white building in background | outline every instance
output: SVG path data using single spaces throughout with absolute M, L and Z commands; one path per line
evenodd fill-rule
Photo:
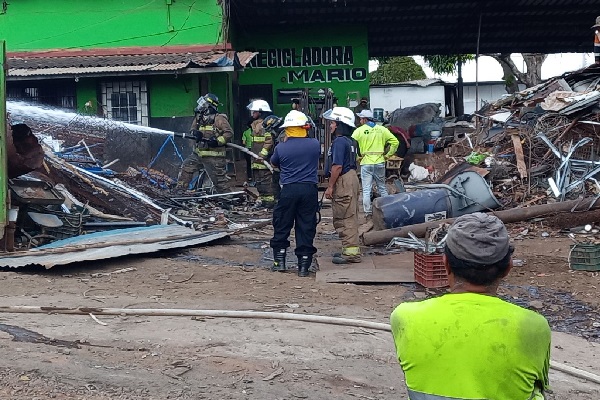
M 425 79 L 400 83 L 376 85 L 370 85 L 370 106 L 372 110 L 382 109 L 386 112 L 391 112 L 399 108 L 404 108 L 426 103 L 441 103 L 441 108 L 446 113 L 441 117 L 454 115 L 456 90 L 456 84 L 445 82 L 439 79 Z M 494 82 L 479 82 L 477 90 L 475 82 L 468 82 L 463 85 L 464 111 L 468 114 L 473 113 L 487 103 L 494 102 L 507 94 L 503 81 Z M 476 107 L 476 91 L 479 91 L 479 107 Z

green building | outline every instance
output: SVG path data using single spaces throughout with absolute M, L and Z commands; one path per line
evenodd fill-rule
M 277 24 L 272 24 L 263 32 L 249 34 L 229 20 L 229 2 L 218 0 L 111 0 L 105 1 L 23 0 L 6 3 L 0 13 L 0 38 L 6 39 L 8 64 L 7 85 L 7 99 L 44 103 L 137 124 L 172 130 L 187 130 L 197 98 L 207 92 L 214 92 L 223 104 L 223 111 L 230 115 L 238 138 L 249 116 L 245 107 L 251 99 L 262 98 L 272 104 L 276 113 L 282 116 L 289 111 L 292 101 L 306 93 L 307 105 L 324 97 L 324 93 L 331 89 L 338 105 L 354 105 L 359 97 L 368 95 L 368 54 L 366 29 L 337 29 L 319 28 L 318 34 L 306 35 L 304 31 L 288 30 Z
M 6 4 L 0 15 L 0 38 L 6 39 L 8 56 L 7 96 L 9 100 L 21 100 L 59 106 L 112 119 L 173 130 L 189 129 L 189 122 L 198 97 L 209 91 L 218 95 L 226 112 L 231 112 L 233 74 L 240 70 L 251 57 L 234 52 L 226 41 L 222 40 L 222 8 L 214 0 L 184 1 L 109 0 L 100 2 L 59 0 L 46 1 L 27 0 Z

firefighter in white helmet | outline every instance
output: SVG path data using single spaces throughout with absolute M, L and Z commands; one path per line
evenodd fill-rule
M 273 141 L 271 133 L 266 131 L 263 126 L 263 121 L 273 113 L 267 101 L 258 99 L 253 101 L 247 105 L 247 109 L 251 112 L 252 121 L 250 122 L 251 138 L 251 149 L 255 154 L 259 155 L 263 158 L 267 158 L 273 146 Z M 255 183 L 255 186 L 259 194 L 259 199 L 262 205 L 268 208 L 273 208 L 275 201 L 275 197 L 272 185 L 272 174 L 260 160 L 254 160 L 251 164 L 252 173 L 252 177 Z
M 323 118 L 330 121 L 330 127 L 333 134 L 333 139 L 330 149 L 328 149 L 325 173 L 329 179 L 325 197 L 332 200 L 333 225 L 337 232 L 342 243 L 342 252 L 334 254 L 332 262 L 338 264 L 357 263 L 361 261 L 361 251 L 359 245 L 358 220 L 358 201 L 360 186 L 357 171 L 358 143 L 351 137 L 355 127 L 355 116 L 353 111 L 345 107 L 335 107 L 323 113 Z
M 291 230 L 295 225 L 296 248 L 295 253 L 298 259 L 298 276 L 305 277 L 309 275 L 309 271 L 316 249 L 313 244 L 316 232 L 318 204 L 317 173 L 321 149 L 319 140 L 308 137 L 308 131 L 311 127 L 309 118 L 301 112 L 293 110 L 287 114 L 281 127 L 285 129 L 285 140 L 277 145 L 271 158 L 271 164 L 280 169 L 280 183 L 282 187 L 279 198 L 273 212 L 273 221 L 274 235 L 270 242 L 274 255 L 273 271 L 286 271 L 286 250 L 290 246 L 289 237 Z

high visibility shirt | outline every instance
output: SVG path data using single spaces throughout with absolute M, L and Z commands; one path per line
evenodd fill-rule
M 446 294 L 423 301 L 402 303 L 391 313 L 391 326 L 399 362 L 404 372 L 410 400 L 451 399 L 474 399 L 515 400 L 544 399 L 537 389 L 548 389 L 551 331 L 545 318 L 539 314 L 504 301 L 496 297 L 473 293 Z
M 599 60 L 600 58 L 600 31 L 596 30 L 598 31 L 595 31 L 594 40 L 594 55 L 596 60 Z
M 251 128 L 249 128 L 245 130 L 242 135 L 242 141 L 245 147 L 249 149 L 252 147 L 252 133 Z
M 398 139 L 386 128 L 380 125 L 369 126 L 365 124 L 355 130 L 351 137 L 358 142 L 361 158 L 361 165 L 367 165 L 380 164 L 385 162 L 384 156 L 390 157 L 395 154 L 399 144 Z M 390 146 L 389 147 L 386 154 L 386 146 Z

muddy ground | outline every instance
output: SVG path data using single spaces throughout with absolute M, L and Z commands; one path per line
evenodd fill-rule
M 0 314 L 0 399 L 406 399 L 404 385 L 389 333 L 366 329 L 289 321 L 167 317 L 97 316 L 73 316 L 50 314 Z M 144 257 L 133 257 L 41 270 L 0 271 L 0 304 L 77 307 L 170 308 L 251 310 L 314 314 L 384 322 L 398 303 L 437 294 L 414 284 L 380 285 L 324 284 L 289 273 L 270 273 L 269 227 L 208 246 Z M 516 243 L 515 258 L 522 260 L 501 287 L 501 295 L 509 301 L 537 310 L 548 318 L 554 330 L 553 359 L 596 373 L 600 370 L 599 273 L 569 271 L 567 261 L 570 239 L 543 235 L 547 228 L 539 224 L 512 225 L 513 238 L 528 229 Z M 589 400 L 600 398 L 600 386 L 552 370 L 553 399 Z M 319 254 L 330 256 L 339 245 L 326 212 L 318 234 Z M 382 252 L 383 246 L 365 249 L 367 252 Z M 135 268 L 127 272 L 110 273 L 125 268 Z

